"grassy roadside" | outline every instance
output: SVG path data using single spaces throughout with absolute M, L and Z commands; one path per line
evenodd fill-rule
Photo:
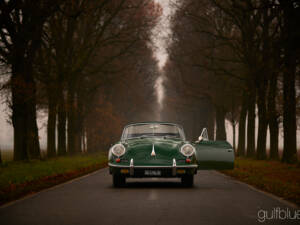
M 66 181 L 83 175 L 101 168 L 105 167 L 107 162 L 107 155 L 103 153 L 97 153 L 93 154 L 79 155 L 61 157 L 45 160 L 34 160 L 27 162 L 4 162 L 0 167 L 0 205 L 9 201 L 11 201 L 21 197 L 41 190 Z
M 287 200 L 295 203 L 300 207 L 300 164 L 286 164 L 276 161 L 258 160 L 242 158 L 236 158 L 235 163 L 235 170 L 220 171 L 225 174 L 233 177 L 241 181 L 257 187 L 257 188 L 283 198 Z

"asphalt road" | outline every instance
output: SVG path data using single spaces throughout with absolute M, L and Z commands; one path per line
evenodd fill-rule
M 169 224 L 173 225 L 198 224 L 208 225 L 213 224 L 231 225 L 262 224 L 300 224 L 300 220 L 284 219 L 266 219 L 264 223 L 257 220 L 263 220 L 264 216 L 272 217 L 272 210 L 276 209 L 295 211 L 289 204 L 272 197 L 214 171 L 201 171 L 196 175 L 194 188 L 183 188 L 178 179 L 129 179 L 126 187 L 117 189 L 112 187 L 111 177 L 108 173 L 108 169 L 103 169 L 90 175 L 50 189 L 0 208 L 0 225 L 7 225 L 93 225 L 158 225 Z

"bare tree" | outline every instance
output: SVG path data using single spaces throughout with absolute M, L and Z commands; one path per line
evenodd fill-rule
M 12 122 L 14 129 L 14 160 L 20 160 L 34 158 L 40 158 L 40 153 L 38 135 L 38 130 L 36 120 L 36 84 L 33 69 L 33 63 L 41 43 L 41 39 L 44 25 L 48 17 L 52 15 L 58 8 L 59 1 L 50 1 L 46 0 L 32 1 L 1 1 L 0 6 L 0 20 L 1 25 L 0 36 L 1 38 L 0 43 L 1 47 L 0 49 L 1 61 L 10 67 L 11 71 L 11 79 L 10 84 L 12 96 Z
M 66 154 L 66 141 L 68 145 L 68 153 L 81 152 L 82 143 L 85 127 L 85 117 L 93 107 L 94 101 L 90 101 L 97 95 L 99 89 L 111 84 L 121 77 L 121 72 L 128 69 L 135 63 L 131 60 L 129 65 L 123 62 L 128 62 L 127 58 L 137 53 L 137 49 L 144 48 L 145 43 L 148 39 L 151 30 L 156 23 L 161 10 L 152 2 L 143 0 L 135 1 L 127 1 L 123 0 L 113 1 L 104 0 L 100 1 L 79 1 L 75 3 L 71 1 L 67 1 L 61 6 L 59 11 L 53 16 L 47 25 L 41 55 L 45 55 L 48 59 L 40 61 L 40 74 L 48 92 L 48 156 L 55 156 L 55 135 L 56 113 L 58 114 L 58 154 Z M 50 68 L 55 68 L 52 74 Z M 68 135 L 66 137 L 66 123 Z M 44 67 L 49 68 L 44 71 Z
M 295 86 L 296 72 L 297 64 L 299 67 L 299 55 L 300 49 L 299 40 L 300 36 L 299 25 L 296 21 L 299 21 L 300 17 L 300 1 L 279 1 L 283 16 L 282 38 L 283 50 L 282 48 L 284 70 L 283 74 L 284 90 L 283 116 L 284 138 L 284 150 L 282 160 L 283 162 L 287 162 L 289 163 L 297 161 L 296 133 L 296 95 Z

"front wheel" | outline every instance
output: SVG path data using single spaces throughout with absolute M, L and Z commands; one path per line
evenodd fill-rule
M 121 187 L 125 185 L 126 181 L 126 180 L 125 176 L 121 175 L 113 174 L 113 186 L 116 187 Z
M 186 187 L 192 187 L 194 184 L 194 175 L 192 175 L 188 174 L 190 175 L 185 175 L 182 177 L 181 178 L 181 183 Z

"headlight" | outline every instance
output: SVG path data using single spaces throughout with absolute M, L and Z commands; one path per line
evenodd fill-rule
M 181 147 L 180 151 L 184 156 L 188 157 L 192 156 L 195 152 L 195 148 L 190 144 L 185 144 Z
M 124 153 L 125 155 L 125 147 L 121 144 L 117 144 L 112 147 L 112 152 L 115 156 L 119 157 L 123 155 Z

